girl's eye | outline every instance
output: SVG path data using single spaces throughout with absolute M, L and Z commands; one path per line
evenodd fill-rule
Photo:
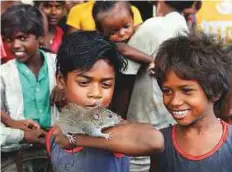
M 193 94 L 191 93 L 195 90 L 188 88 L 184 88 L 182 89 L 183 93 L 184 93 L 188 95 Z
M 162 88 L 162 93 L 165 95 L 169 95 L 173 92 L 171 90 L 166 88 Z

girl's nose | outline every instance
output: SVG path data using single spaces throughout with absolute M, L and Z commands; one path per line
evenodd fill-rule
M 176 93 L 174 93 L 173 97 L 171 98 L 173 99 L 171 99 L 169 104 L 174 107 L 175 106 L 179 106 L 183 104 L 182 96 Z

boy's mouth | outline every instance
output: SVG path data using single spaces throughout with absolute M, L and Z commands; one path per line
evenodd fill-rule
M 99 106 L 101 106 L 101 103 L 97 102 L 91 104 L 85 105 L 85 107 L 92 108 Z
M 25 56 L 25 52 L 21 51 L 14 51 L 13 54 L 17 57 L 24 57 Z

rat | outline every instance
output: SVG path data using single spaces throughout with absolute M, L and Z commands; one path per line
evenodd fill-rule
M 91 108 L 85 108 L 73 103 L 68 103 L 67 105 L 62 108 L 59 118 L 57 122 L 60 125 L 61 129 L 65 135 L 69 137 L 71 133 L 72 134 L 85 134 L 96 137 L 103 137 L 107 139 L 107 140 L 111 138 L 110 133 L 106 133 L 106 134 L 102 133 L 102 129 L 114 126 L 119 123 L 122 119 L 120 116 L 113 112 L 108 109 L 104 108 L 99 105 L 95 107 Z

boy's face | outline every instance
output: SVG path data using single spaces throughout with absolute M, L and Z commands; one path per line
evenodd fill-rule
M 64 4 L 60 2 L 56 1 L 47 1 L 49 2 L 44 2 L 42 6 L 42 10 L 47 16 L 49 24 L 53 25 L 57 25 L 62 17 L 64 12 Z
M 101 23 L 101 27 L 104 35 L 110 40 L 114 42 L 124 42 L 128 41 L 133 34 L 134 30 L 133 18 L 132 17 L 128 9 L 121 3 L 117 3 L 114 8 L 110 11 L 105 13 L 99 14 L 102 19 Z
M 4 41 L 5 41 L 9 49 L 17 60 L 24 63 L 29 61 L 32 57 L 37 56 L 35 55 L 40 52 L 38 50 L 39 48 L 39 39 L 41 39 L 42 38 L 37 38 L 35 35 L 31 34 L 27 34 L 20 32 L 14 32 L 11 37 L 4 37 Z
M 166 74 L 166 79 L 162 85 L 163 99 L 164 104 L 170 113 L 177 122 L 180 125 L 184 126 L 188 126 L 201 119 L 207 116 L 214 115 L 213 108 L 213 102 L 208 100 L 207 96 L 206 95 L 201 87 L 196 80 L 184 80 L 180 78 L 172 71 L 171 71 Z
M 63 78 L 63 76 L 58 76 L 57 78 L 58 86 L 63 89 L 65 90 L 66 96 L 68 100 L 69 101 L 85 107 L 93 107 L 100 103 L 100 105 L 104 107 L 108 107 L 110 105 L 114 90 L 115 82 L 115 71 L 113 67 L 106 62 L 108 61 L 102 60 L 98 60 L 93 66 L 90 70 L 85 72 L 77 70 L 72 72 L 69 72 L 66 77 L 67 78 Z

